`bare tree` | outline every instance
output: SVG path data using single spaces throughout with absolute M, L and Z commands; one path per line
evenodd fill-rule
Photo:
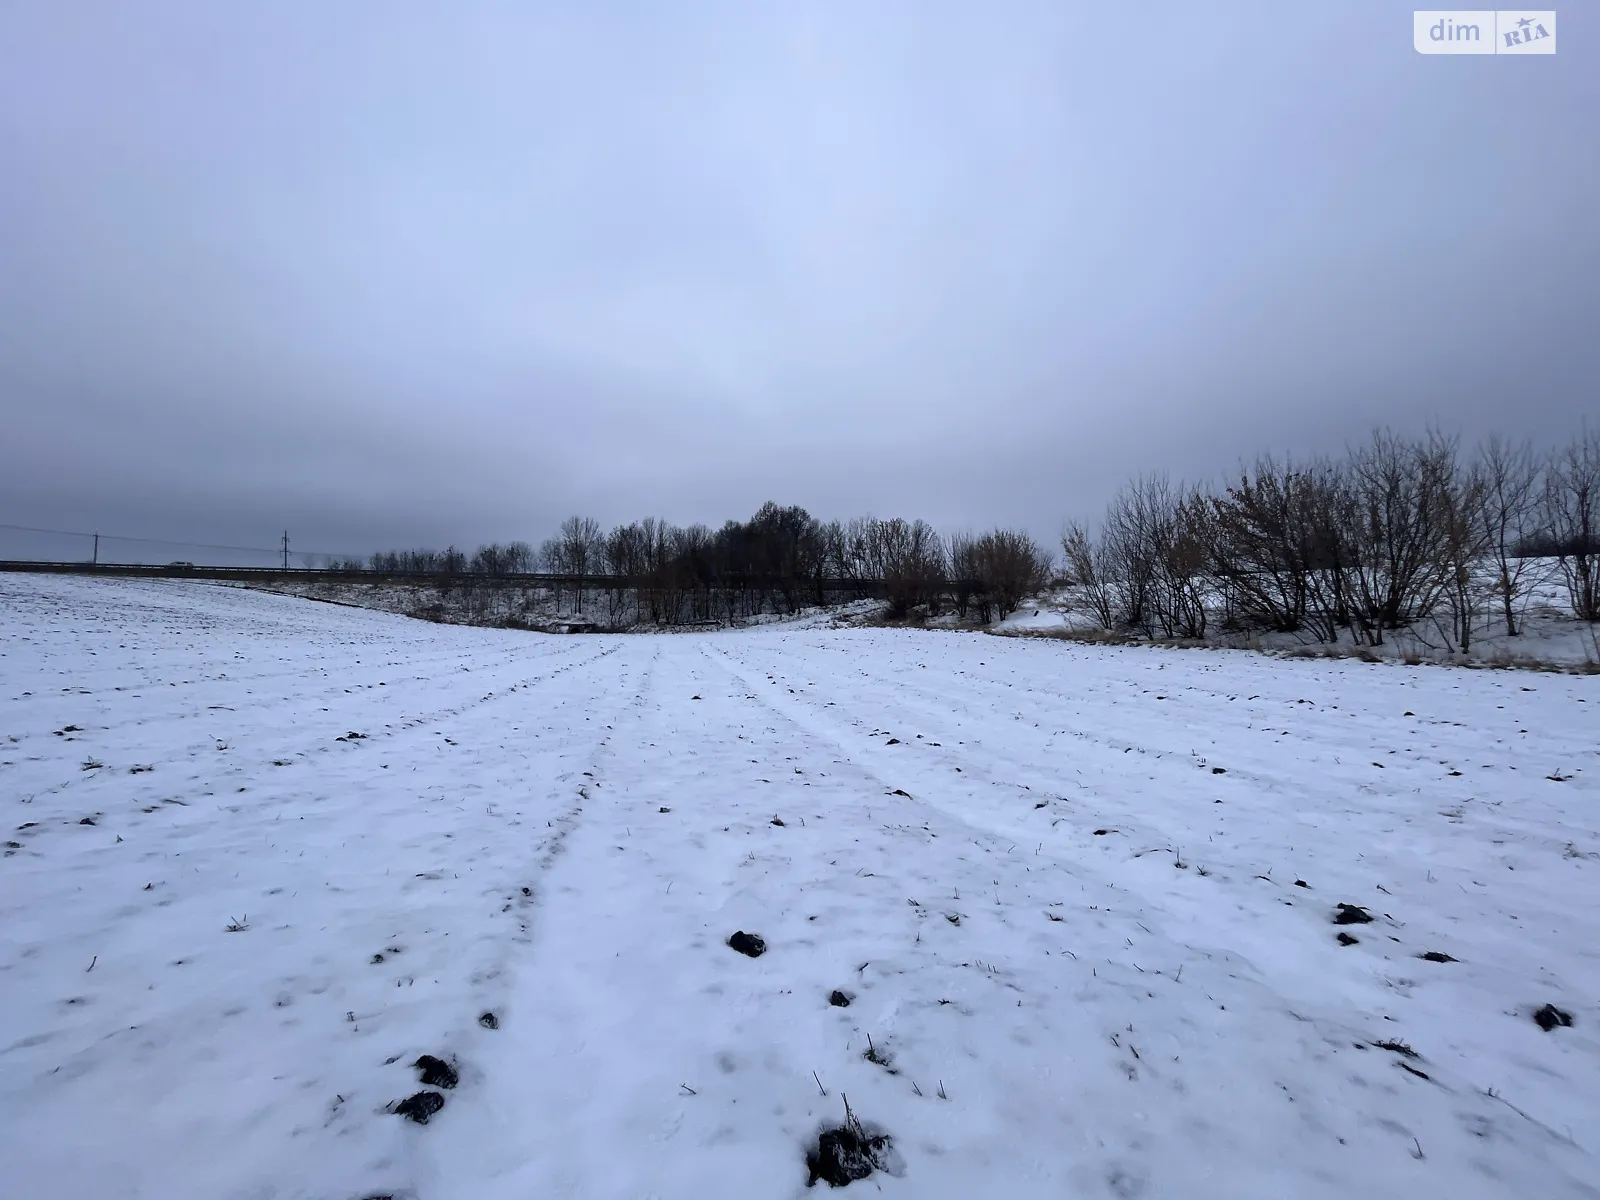
M 553 574 L 570 574 L 570 569 L 567 554 L 567 548 L 560 537 L 551 537 L 542 542 L 537 555 L 539 567 L 545 572 Z
M 627 612 L 630 599 L 633 605 L 633 621 L 639 618 L 640 582 L 648 571 L 648 547 L 645 533 L 640 524 L 636 522 L 628 525 L 617 525 L 605 539 L 603 549 L 603 564 L 608 574 L 631 579 L 634 585 L 629 591 L 615 585 L 608 589 L 608 618 L 614 628 L 622 624 L 622 615 Z
M 1494 572 L 1493 590 L 1508 636 L 1521 634 L 1521 618 L 1529 593 L 1549 575 L 1541 560 L 1522 552 L 1547 530 L 1541 504 L 1542 465 L 1528 442 L 1514 445 L 1497 434 L 1487 438 L 1479 448 L 1478 467 L 1483 482 L 1483 502 L 1479 512 L 1487 558 Z
M 1175 493 L 1163 480 L 1150 491 L 1150 514 L 1149 539 L 1155 567 L 1151 577 L 1150 606 L 1165 637 L 1203 638 L 1207 627 L 1207 604 L 1211 590 L 1208 571 L 1215 539 L 1215 526 L 1210 501 L 1197 488 Z
M 860 571 L 865 578 L 883 579 L 887 568 L 887 543 L 885 530 L 888 523 L 871 516 L 851 522 L 849 529 L 852 539 L 852 548 Z
M 967 616 L 975 595 L 981 589 L 980 570 L 976 548 L 976 539 L 970 532 L 953 533 L 947 538 L 945 552 L 952 598 L 957 614 L 963 618 Z
M 666 520 L 650 517 L 644 519 L 639 525 L 644 558 L 644 573 L 648 582 L 640 606 L 648 609 L 650 621 L 659 626 L 667 620 L 669 602 L 672 589 L 671 556 L 674 538 L 672 528 Z
M 529 543 L 520 540 L 507 543 L 503 548 L 503 561 L 506 571 L 513 574 L 523 574 L 533 571 L 536 559 L 535 551 Z
M 1425 468 L 1434 473 L 1439 500 L 1436 519 L 1439 524 L 1439 567 L 1444 599 L 1451 613 L 1456 648 L 1464 652 L 1471 649 L 1474 622 L 1482 600 L 1481 565 L 1490 545 L 1484 514 L 1487 479 L 1481 462 L 1464 465 L 1458 461 L 1456 440 L 1435 434 L 1430 441 L 1429 452 L 1424 460 Z
M 1071 522 L 1062 536 L 1062 547 L 1068 570 L 1075 585 L 1081 590 L 1094 618 L 1101 627 L 1109 630 L 1117 626 L 1120 609 L 1118 595 L 1112 583 L 1103 539 L 1097 543 L 1091 539 L 1086 528 L 1081 523 Z
M 563 546 L 569 573 L 581 576 L 598 574 L 603 551 L 603 534 L 599 523 L 592 518 L 574 516 L 566 519 L 559 529 L 558 536 Z
M 541 552 L 547 570 L 555 570 L 578 577 L 574 584 L 577 614 L 581 615 L 583 611 L 584 590 L 583 577 L 600 574 L 604 543 L 602 529 L 594 518 L 574 516 L 566 519 L 559 528 L 556 538 L 546 542 Z M 549 566 L 552 561 L 560 563 L 559 567 Z M 553 549 L 555 553 L 554 561 L 551 556 Z
M 1015 530 L 996 529 L 975 539 L 971 549 L 982 588 L 979 598 L 984 620 L 988 620 L 991 606 L 998 619 L 1004 619 L 1017 609 L 1023 599 L 1045 585 L 1050 567 L 1049 556 L 1025 533 Z
M 1152 597 L 1158 561 L 1158 527 L 1169 491 L 1165 478 L 1158 475 L 1136 479 L 1125 486 L 1110 503 L 1102 528 L 1098 553 L 1100 574 L 1116 599 L 1114 624 L 1142 631 L 1148 636 L 1154 633 Z
M 637 578 L 647 573 L 648 549 L 644 528 L 637 522 L 626 525 L 617 525 L 606 538 L 603 549 L 603 560 L 606 570 L 613 575 Z
M 945 575 L 944 546 L 935 530 L 923 520 L 908 522 L 899 517 L 888 521 L 875 523 L 874 540 L 882 558 L 882 578 L 892 617 L 903 618 L 914 607 L 927 605 L 936 610 Z
M 837 591 L 840 581 L 849 578 L 850 573 L 847 569 L 847 542 L 844 527 L 838 520 L 819 525 L 817 533 L 819 546 L 818 581 L 819 595 L 826 579 L 832 582 L 836 595 L 843 595 Z
M 797 506 L 781 507 L 769 501 L 743 527 L 733 521 L 725 531 L 729 545 L 742 543 L 747 558 L 742 567 L 765 586 L 775 588 L 785 611 L 792 612 L 797 609 L 803 588 L 814 595 L 823 551 L 819 524 L 804 509 Z
M 1550 536 L 1554 544 L 1559 572 L 1565 584 L 1574 614 L 1582 620 L 1600 623 L 1600 430 L 1586 429 L 1553 456 L 1546 475 L 1545 506 Z
M 1444 528 L 1441 516 L 1447 474 L 1436 460 L 1441 452 L 1439 445 L 1405 441 L 1388 430 L 1377 430 L 1367 445 L 1350 453 L 1349 474 L 1354 504 L 1346 515 L 1353 520 L 1345 532 L 1353 551 L 1346 577 L 1350 586 L 1351 614 L 1362 635 L 1374 646 L 1382 643 L 1385 630 L 1393 630 L 1432 613 L 1444 591 Z
M 470 568 L 473 573 L 492 576 L 496 576 L 508 573 L 509 564 L 506 549 L 495 543 L 479 547 L 473 556 Z
M 1212 568 L 1231 605 L 1231 618 L 1238 626 L 1292 634 L 1301 630 L 1311 618 L 1312 573 L 1319 568 L 1324 531 L 1319 528 L 1317 494 L 1319 476 L 1315 469 L 1298 470 L 1290 463 L 1279 464 L 1270 456 L 1261 456 L 1252 470 L 1241 471 L 1239 482 L 1211 501 L 1215 516 Z M 1337 631 L 1322 629 L 1324 640 L 1333 640 Z

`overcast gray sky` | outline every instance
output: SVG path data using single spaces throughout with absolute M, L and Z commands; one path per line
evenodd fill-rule
M 1600 15 L 1593 5 L 1562 8 L 1555 57 L 1418 56 L 1409 5 L 1277 3 L 724 3 L 85 3 L 7 0 L 0 26 L 0 522 L 257 545 L 289 527 L 296 546 L 323 551 L 546 536 L 564 514 L 719 523 L 775 498 L 825 517 L 919 515 L 944 528 L 1017 523 L 1052 541 L 1065 517 L 1094 516 L 1123 477 L 1149 468 L 1207 479 L 1259 450 L 1332 451 L 1378 422 L 1562 438 L 1600 411 Z

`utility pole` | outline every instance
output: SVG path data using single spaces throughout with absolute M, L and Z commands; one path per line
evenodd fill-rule
M 282 569 L 287 571 L 289 567 L 289 536 L 286 529 L 282 536 Z
M 98 548 L 100 536 L 96 531 L 93 536 L 94 542 L 92 560 L 92 564 L 97 565 L 98 561 Z

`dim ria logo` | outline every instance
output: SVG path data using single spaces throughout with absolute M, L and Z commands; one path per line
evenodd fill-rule
M 1414 12 L 1414 46 L 1422 54 L 1555 54 L 1556 14 L 1553 10 L 1528 11 L 1491 10 L 1419 10 Z

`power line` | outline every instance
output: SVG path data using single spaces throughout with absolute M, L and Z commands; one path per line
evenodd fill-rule
M 176 540 L 132 537 L 110 534 L 99 534 L 104 540 L 127 541 L 140 543 L 247 552 L 268 553 L 276 553 L 276 549 L 185 542 Z M 95 533 L 91 531 L 71 531 L 6 524 L 0 524 L 0 529 L 64 536 L 95 537 Z
M 98 537 L 105 541 L 126 541 L 135 543 L 274 555 L 278 556 L 284 547 L 252 547 L 188 542 L 168 539 L 159 539 L 96 533 L 92 531 L 69 531 L 0 523 L 0 530 L 6 530 L 64 536 L 92 538 Z M 344 558 L 356 558 L 365 559 L 365 555 L 295 550 L 294 554 Z

